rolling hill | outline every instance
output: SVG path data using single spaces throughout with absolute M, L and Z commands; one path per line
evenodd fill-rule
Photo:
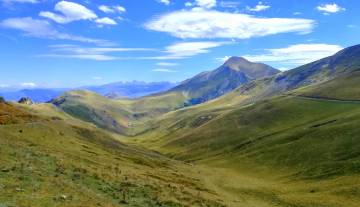
M 210 100 L 227 93 L 239 86 L 256 79 L 266 77 L 280 72 L 264 64 L 256 63 L 252 63 L 243 58 L 237 57 L 232 57 L 216 70 L 202 73 L 192 78 L 165 92 L 134 99 L 124 99 L 108 100 L 104 97 L 84 91 L 76 91 L 68 92 L 52 101 L 56 105 L 75 117 L 91 122 L 101 127 L 126 135 L 135 135 L 144 131 L 149 130 L 149 128 L 144 122 L 155 117 L 177 109 L 201 103 Z
M 49 104 L 33 105 L 21 105 L 6 103 L 0 103 L 0 155 L 0 206 L 132 206 L 201 206 L 224 206 L 224 201 L 218 193 L 209 189 L 195 169 L 185 163 L 169 159 L 155 152 L 132 146 L 126 145 L 118 141 L 118 137 L 69 116 Z
M 360 202 L 360 81 L 360 45 L 342 50 L 334 55 L 285 72 L 278 73 L 265 65 L 251 63 L 241 58 L 232 58 L 216 70 L 199 74 L 167 92 L 135 99 L 121 99 L 113 100 L 89 91 L 76 91 L 68 92 L 53 100 L 51 104 L 36 104 L 32 105 L 0 103 L 1 165 L 0 178 L 0 201 L 2 205 L 59 206 L 194 206 L 275 207 L 357 207 Z M 30 190 L 36 199 L 28 199 Z

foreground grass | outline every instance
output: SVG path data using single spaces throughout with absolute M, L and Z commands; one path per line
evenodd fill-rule
M 222 206 L 222 201 L 216 193 L 204 187 L 203 182 L 199 175 L 187 165 L 166 158 L 156 153 L 124 145 L 115 140 L 109 135 L 83 123 L 75 125 L 70 125 L 62 120 L 56 120 L 35 116 L 30 120 L 20 120 L 27 113 L 23 111 L 19 116 L 11 118 L 22 121 L 15 121 L 10 124 L 0 125 L 0 206 L 115 206 Z M 7 107 L 17 110 L 12 105 Z

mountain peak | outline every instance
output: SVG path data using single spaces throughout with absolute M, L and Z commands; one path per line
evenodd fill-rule
M 262 63 L 258 63 L 252 62 L 242 57 L 232 56 L 222 65 L 221 69 L 226 70 L 230 70 L 228 69 L 238 72 L 242 72 L 252 79 L 256 79 L 259 78 L 273 75 L 279 72 L 280 71 L 267 65 Z
M 225 61 L 224 65 L 236 65 L 243 64 L 247 64 L 252 63 L 246 59 L 242 57 L 233 56 L 231 57 L 227 60 Z

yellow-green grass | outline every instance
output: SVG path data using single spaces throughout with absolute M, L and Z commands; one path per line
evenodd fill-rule
M 19 119 L 26 114 L 34 118 L 0 125 L 0 206 L 7 206 L 205 206 L 221 206 L 223 202 L 218 194 L 205 186 L 203 180 L 191 166 L 167 158 L 157 153 L 122 144 L 109 135 L 91 126 L 69 124 L 62 120 L 54 120 L 35 115 L 29 114 L 13 105 L 9 105 L 12 111 L 19 110 Z M 9 108 L 0 107 L 8 112 Z
M 332 80 L 326 82 L 322 84 L 303 88 L 292 93 L 296 95 L 319 98 L 335 99 L 344 100 L 360 100 L 360 87 L 357 86 L 360 82 L 360 71 L 356 71 L 351 73 Z
M 224 110 L 195 108 L 177 111 L 167 114 L 160 119 L 154 131 L 146 133 L 134 140 L 129 140 L 160 151 L 174 158 L 183 160 L 203 166 L 206 170 L 202 174 L 206 175 L 208 181 L 214 188 L 225 196 L 232 206 L 332 206 L 357 206 L 360 200 L 360 135 L 360 129 L 358 125 L 360 118 L 360 104 L 351 102 L 340 102 L 288 96 L 281 96 L 258 103 L 234 109 L 230 107 Z
M 172 93 L 160 94 L 156 96 L 152 96 L 136 99 L 120 99 L 116 100 L 108 99 L 95 93 L 87 91 L 72 91 L 64 94 L 53 101 L 52 102 L 68 114 L 74 117 L 94 124 L 104 129 L 120 134 L 131 136 L 139 133 L 148 130 L 148 126 L 143 122 L 150 120 L 155 116 L 177 109 L 184 106 L 185 96 L 181 93 Z

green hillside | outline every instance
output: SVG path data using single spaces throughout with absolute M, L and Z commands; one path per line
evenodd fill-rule
M 295 92 L 295 94 L 304 96 L 309 97 L 334 99 L 345 100 L 360 100 L 360 87 L 357 87 L 360 82 L 360 71 L 354 71 L 354 72 L 326 82 L 320 85 L 310 87 L 306 87 L 299 90 Z
M 0 170 L 0 206 L 195 206 L 268 207 L 358 207 L 360 200 L 360 81 L 360 46 L 354 46 L 341 51 L 333 56 L 284 72 L 270 76 L 260 73 L 262 78 L 251 78 L 233 91 L 219 97 L 197 105 L 186 101 L 193 99 L 195 93 L 203 94 L 203 81 L 197 82 L 199 91 L 177 90 L 136 99 L 111 100 L 87 91 L 73 91 L 64 94 L 48 104 L 10 104 L 0 100 Z M 228 62 L 232 74 L 237 68 Z M 208 79 L 208 86 L 218 85 Z M 190 80 L 183 83 L 195 83 Z
M 137 206 L 223 206 L 221 198 L 217 193 L 208 189 L 195 170 L 183 163 L 169 159 L 157 153 L 122 144 L 109 134 L 80 121 L 66 122 L 61 117 L 45 116 L 34 113 L 30 113 L 26 110 L 13 105 L 0 103 L 1 122 L 0 127 L 0 154 L 0 206 Z

